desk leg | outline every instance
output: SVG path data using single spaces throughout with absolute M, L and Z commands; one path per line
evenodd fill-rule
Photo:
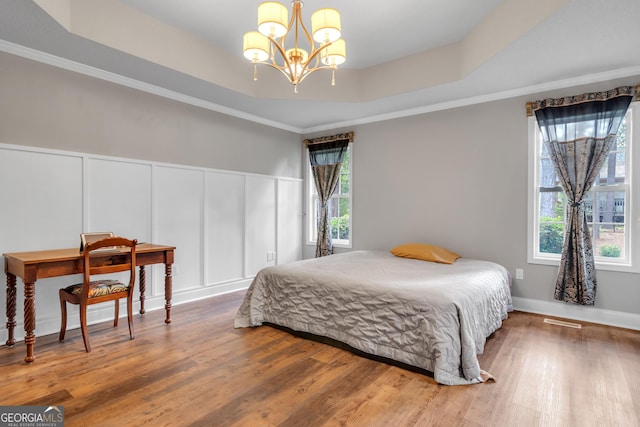
M 171 318 L 170 314 L 171 310 L 172 288 L 172 264 L 167 263 L 165 266 L 165 304 L 166 316 L 165 323 L 167 324 L 171 323 Z
M 7 279 L 6 298 L 6 311 L 7 321 L 6 325 L 8 332 L 8 339 L 6 342 L 6 346 L 13 346 L 16 341 L 14 335 L 14 330 L 16 326 L 15 318 L 16 314 L 16 276 L 12 274 L 8 273 L 6 275 Z
M 140 294 L 140 309 L 139 313 L 142 314 L 140 315 L 145 314 L 145 310 L 144 305 L 146 297 L 145 298 L 146 286 L 146 273 L 145 266 L 140 266 L 139 269 Z
M 25 323 L 24 327 L 26 334 L 24 339 L 26 346 L 27 354 L 25 358 L 25 363 L 31 363 L 35 360 L 34 351 L 34 344 L 36 340 L 34 330 L 35 332 L 35 283 L 29 283 L 25 282 L 24 285 L 25 288 L 24 293 L 24 313 Z

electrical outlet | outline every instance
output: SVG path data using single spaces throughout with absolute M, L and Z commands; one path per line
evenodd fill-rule
M 523 269 L 516 269 L 516 279 L 522 280 L 524 278 L 524 274 Z

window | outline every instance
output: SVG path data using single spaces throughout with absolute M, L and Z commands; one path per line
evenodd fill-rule
M 350 143 L 341 168 L 339 183 L 332 197 L 329 202 L 329 213 L 331 228 L 331 235 L 333 246 L 351 248 L 351 208 L 352 204 L 351 193 L 351 188 L 352 176 L 351 171 L 352 143 Z M 317 237 L 318 197 L 309 161 L 307 160 L 308 189 L 307 194 L 310 195 L 308 202 L 308 224 L 307 226 L 308 244 L 315 244 Z
M 619 129 L 616 141 L 592 188 L 585 201 L 586 213 L 594 249 L 594 257 L 597 267 L 601 269 L 628 271 L 640 271 L 640 264 L 634 256 L 634 250 L 640 253 L 640 248 L 636 244 L 636 231 L 631 219 L 640 211 L 637 207 L 638 199 L 635 193 L 640 185 L 633 182 L 639 178 L 632 174 L 632 163 L 640 164 L 640 160 L 636 160 L 639 150 L 634 148 L 632 138 L 639 133 L 632 130 L 640 125 L 640 103 L 632 103 Z M 530 263 L 558 264 L 563 244 L 565 225 L 566 200 L 553 166 L 543 143 L 535 117 L 531 117 L 529 124 L 529 156 L 530 160 L 529 175 L 529 243 L 528 258 Z

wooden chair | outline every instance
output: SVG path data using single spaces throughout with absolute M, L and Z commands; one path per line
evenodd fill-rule
M 86 351 L 91 351 L 87 327 L 87 306 L 108 301 L 115 301 L 115 312 L 114 327 L 117 327 L 119 314 L 119 303 L 121 298 L 127 298 L 127 309 L 130 338 L 135 339 L 132 311 L 135 278 L 136 256 L 136 248 L 137 240 L 130 240 L 120 237 L 111 237 L 86 244 L 83 253 L 83 282 L 59 290 L 62 320 L 59 341 L 63 341 L 65 336 L 67 320 L 67 302 L 80 306 L 80 319 L 82 334 Z M 92 280 L 92 276 L 120 272 L 129 271 L 130 275 L 128 285 L 113 279 Z M 114 250 L 109 265 L 92 265 L 91 260 L 96 251 L 106 252 L 104 251 Z M 120 247 L 130 247 L 130 254 L 126 251 L 122 251 Z

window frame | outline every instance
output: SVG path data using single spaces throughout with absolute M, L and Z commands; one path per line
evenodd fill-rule
M 599 256 L 594 256 L 596 268 L 601 270 L 631 272 L 640 272 L 640 241 L 638 233 L 640 229 L 640 173 L 634 173 L 633 165 L 640 165 L 640 148 L 634 146 L 640 143 L 640 101 L 632 102 L 627 113 L 627 138 L 625 170 L 626 182 L 618 185 L 596 188 L 595 191 L 626 191 L 627 201 L 624 209 L 625 221 L 625 260 L 615 261 Z M 542 141 L 535 116 L 530 116 L 528 120 L 528 240 L 527 258 L 529 264 L 539 264 L 559 266 L 561 254 L 539 253 L 539 213 L 540 193 L 539 189 L 540 175 L 539 169 L 540 165 L 539 148 Z M 639 139 L 634 142 L 634 137 Z
M 307 181 L 306 192 L 307 218 L 305 226 L 306 244 L 315 246 L 317 244 L 316 215 L 317 210 L 315 204 L 317 197 L 309 156 L 308 150 L 305 150 L 306 173 Z M 348 240 L 342 239 L 332 239 L 333 247 L 349 249 L 352 248 L 352 244 L 353 198 L 353 141 L 348 144 L 349 174 L 349 195 L 333 193 L 332 199 L 339 198 L 347 198 L 349 207 L 349 236 Z

